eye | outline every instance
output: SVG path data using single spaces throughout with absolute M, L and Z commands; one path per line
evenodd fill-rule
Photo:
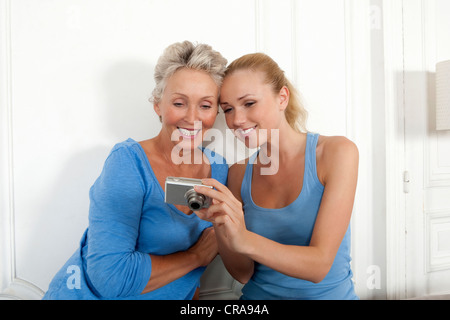
M 177 102 L 176 102 L 172 104 L 176 107 L 182 107 L 183 105 L 183 103 Z
M 246 102 L 245 105 L 245 107 L 251 107 L 252 106 L 257 102 L 253 101 L 249 101 L 251 102 Z
M 228 113 L 233 109 L 232 105 L 228 104 L 230 103 L 224 102 L 220 102 L 219 104 L 221 108 L 224 113 L 224 114 Z

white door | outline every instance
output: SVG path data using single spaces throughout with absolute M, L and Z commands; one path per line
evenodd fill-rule
M 436 131 L 435 121 L 435 66 L 437 62 L 450 59 L 450 25 L 448 21 L 450 10 L 450 3 L 445 0 L 410 0 L 403 2 L 404 34 L 404 67 L 405 165 L 404 186 L 405 190 L 406 264 L 406 298 L 429 296 L 450 293 L 450 131 Z

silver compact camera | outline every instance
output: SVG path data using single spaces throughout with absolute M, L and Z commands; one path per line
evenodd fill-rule
M 192 211 L 196 211 L 204 208 L 208 208 L 211 204 L 211 198 L 199 193 L 194 190 L 194 185 L 201 185 L 206 187 L 213 188 L 212 186 L 207 186 L 203 185 L 200 179 L 196 179 L 176 177 L 167 177 L 165 183 L 165 202 L 167 203 L 179 205 L 185 205 L 189 207 Z

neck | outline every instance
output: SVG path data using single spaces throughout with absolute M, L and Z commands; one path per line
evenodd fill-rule
M 290 125 L 286 123 L 286 125 L 282 126 L 278 129 L 274 129 L 268 134 L 268 138 L 266 144 L 262 145 L 260 153 L 262 153 L 268 157 L 274 156 L 274 153 L 278 154 L 281 159 L 290 158 L 297 153 L 298 147 L 303 146 L 306 138 L 305 134 L 295 131 Z
M 264 175 L 275 175 L 282 164 L 288 162 L 299 155 L 299 151 L 304 149 L 306 141 L 306 135 L 295 131 L 287 123 L 287 126 L 280 126 L 280 128 L 272 131 L 268 134 L 267 142 L 261 146 L 259 156 L 260 162 L 262 166 L 266 171 L 260 171 Z
M 179 170 L 183 172 L 183 167 L 189 168 L 190 171 L 192 171 L 193 167 L 192 165 L 199 165 L 203 164 L 203 152 L 198 148 L 190 148 L 188 149 L 179 147 L 177 142 L 166 139 L 162 133 L 161 133 L 155 138 L 155 142 L 160 152 L 163 157 L 168 163 L 168 165 L 172 166 L 176 165 Z

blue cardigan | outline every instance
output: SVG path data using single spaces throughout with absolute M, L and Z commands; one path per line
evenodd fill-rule
M 157 180 L 145 153 L 140 144 L 130 138 L 113 148 L 104 165 L 103 171 L 90 190 L 89 226 L 83 236 L 78 249 L 54 277 L 43 299 L 162 299 L 174 300 L 191 299 L 200 283 L 200 278 L 205 268 L 198 268 L 161 288 L 145 294 L 141 294 L 150 279 L 152 263 L 150 255 L 165 255 L 186 250 L 196 243 L 204 229 L 210 227 L 210 223 L 199 219 L 195 214 L 187 215 L 177 209 L 172 205 L 164 203 L 164 192 Z M 211 176 L 225 185 L 229 167 L 223 158 L 208 149 L 203 149 L 204 154 L 208 157 L 211 164 Z

